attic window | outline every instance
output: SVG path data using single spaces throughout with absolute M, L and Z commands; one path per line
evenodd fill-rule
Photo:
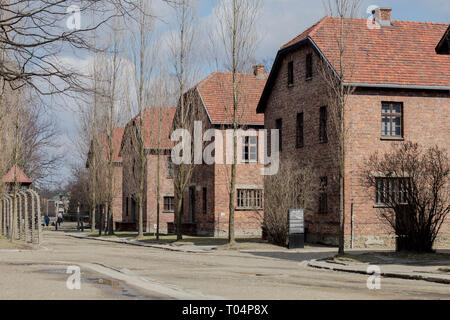
M 306 80 L 308 80 L 312 78 L 313 74 L 312 58 L 312 54 L 307 54 L 306 57 L 305 65 L 306 75 Z
M 294 84 L 294 66 L 293 61 L 292 61 L 288 63 L 288 84 L 289 86 Z

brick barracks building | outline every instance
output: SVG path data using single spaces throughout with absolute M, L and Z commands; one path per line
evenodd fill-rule
M 347 248 L 353 240 L 356 247 L 382 246 L 394 246 L 395 241 L 390 230 L 377 214 L 377 207 L 382 203 L 376 203 L 375 190 L 370 194 L 362 185 L 359 175 L 361 166 L 374 151 L 388 151 L 393 144 L 408 140 L 427 146 L 437 145 L 448 150 L 450 145 L 450 74 L 449 33 L 448 24 L 401 21 L 390 21 L 391 9 L 381 8 L 379 12 L 381 26 L 377 29 L 368 28 L 366 19 L 345 19 L 344 26 L 348 33 L 348 46 L 344 59 L 345 68 L 352 71 L 346 78 L 346 84 L 356 88 L 349 97 L 345 112 L 345 122 L 349 132 L 346 141 L 345 174 L 345 240 Z M 323 243 L 337 245 L 339 221 L 338 215 L 339 187 L 336 178 L 338 171 L 338 163 L 331 153 L 336 153 L 337 147 L 327 128 L 329 121 L 325 84 L 318 69 L 320 60 L 324 60 L 334 70 L 338 70 L 339 62 L 337 39 L 340 22 L 338 18 L 326 17 L 283 46 L 278 53 L 257 109 L 258 113 L 265 114 L 265 129 L 281 129 L 282 141 L 281 161 L 294 158 L 300 167 L 305 160 L 312 160 L 323 187 L 307 211 L 305 217 L 306 237 L 308 242 Z M 439 246 L 450 246 L 450 222 L 447 218 L 435 244 Z M 352 238 L 352 206 L 354 221 Z
M 191 104 L 192 108 L 190 123 L 197 121 L 202 121 L 202 133 L 209 129 L 216 129 L 222 132 L 224 156 L 222 161 L 218 161 L 219 154 L 215 153 L 216 160 L 214 164 L 195 164 L 189 186 L 183 196 L 183 233 L 191 235 L 223 237 L 228 236 L 229 220 L 229 190 L 231 175 L 231 164 L 227 164 L 225 159 L 226 147 L 226 130 L 232 128 L 233 106 L 232 73 L 213 73 L 185 93 L 185 100 Z M 242 237 L 261 236 L 261 223 L 263 216 L 263 177 L 260 171 L 262 165 L 258 163 L 258 137 L 244 137 L 239 137 L 238 148 L 238 163 L 236 167 L 235 222 L 235 236 Z M 263 129 L 265 116 L 256 114 L 256 107 L 267 78 L 263 66 L 255 66 L 252 74 L 238 74 L 238 103 L 237 120 L 241 129 Z M 203 147 L 209 144 L 204 142 Z
M 143 130 L 145 153 L 147 158 L 145 172 L 145 195 L 143 211 L 144 228 L 145 232 L 155 232 L 154 226 L 157 222 L 157 173 L 158 153 L 160 158 L 160 233 L 167 233 L 167 224 L 174 222 L 174 196 L 173 171 L 170 156 L 173 143 L 169 138 L 170 129 L 175 111 L 174 107 L 149 107 L 143 111 L 142 129 L 139 115 L 126 125 L 119 154 L 122 158 L 123 168 L 123 176 L 122 185 L 123 200 L 122 229 L 132 231 L 137 230 L 139 215 L 136 193 L 140 179 L 139 142 L 140 136 L 139 132 Z
M 114 230 L 121 230 L 122 218 L 122 208 L 123 204 L 122 197 L 122 181 L 123 177 L 122 164 L 122 159 L 119 155 L 122 139 L 124 132 L 124 128 L 116 127 L 113 133 L 113 160 L 114 165 L 113 174 L 113 203 L 112 201 L 113 209 L 113 214 Z M 106 152 L 109 152 L 109 146 L 110 145 L 106 144 Z
M 115 127 L 113 131 L 112 148 L 113 146 L 113 187 L 112 191 L 113 197 L 112 201 L 113 225 L 114 230 L 120 230 L 122 221 L 122 179 L 123 175 L 122 168 L 122 159 L 119 153 L 124 130 L 124 128 L 119 127 Z M 102 229 L 104 230 L 107 225 L 106 217 L 106 213 L 108 210 L 106 190 L 108 189 L 109 182 L 108 175 L 108 164 L 110 151 L 109 140 L 106 134 L 103 133 L 98 135 L 99 146 L 101 149 L 101 164 L 99 165 L 103 166 L 101 175 L 105 179 L 99 183 L 102 183 L 102 188 L 105 188 L 105 192 L 101 195 L 97 194 L 97 197 L 101 199 L 102 204 L 99 204 L 96 209 L 96 226 L 99 226 L 101 212 L 104 212 Z M 86 162 L 86 168 L 89 168 L 93 156 L 92 151 L 93 145 L 91 140 L 91 143 Z

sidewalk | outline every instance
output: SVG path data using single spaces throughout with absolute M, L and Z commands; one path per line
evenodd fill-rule
M 367 272 L 369 266 L 379 266 L 382 277 L 416 280 L 421 280 L 445 284 L 450 284 L 450 254 L 439 254 L 412 255 L 398 254 L 391 252 L 387 253 L 379 252 L 372 252 L 358 255 L 347 254 L 343 257 L 339 257 L 317 260 L 313 260 L 308 263 L 308 266 L 313 268 L 352 273 L 373 275 L 373 272 Z
M 118 238 L 113 238 L 91 237 L 86 234 L 72 233 L 67 233 L 68 236 L 81 239 L 86 239 L 106 242 L 110 242 L 137 246 L 148 247 L 162 249 L 171 251 L 175 251 L 189 253 L 203 253 L 210 252 L 211 250 L 215 250 L 218 246 L 207 246 L 209 245 L 202 246 L 188 245 L 178 246 L 169 244 L 165 244 L 147 243 L 141 242 L 134 239 Z

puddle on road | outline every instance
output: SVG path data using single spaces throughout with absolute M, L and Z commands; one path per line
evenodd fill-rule
M 97 287 L 102 289 L 108 291 L 120 299 L 143 300 L 153 300 L 158 298 L 151 297 L 141 294 L 127 285 L 125 282 L 115 279 L 94 276 L 84 272 L 81 272 L 81 283 L 87 283 L 92 284 Z M 46 270 L 41 270 L 33 271 L 40 273 L 57 274 L 61 274 L 68 275 L 67 271 L 62 269 L 48 269 Z M 59 268 L 62 266 L 58 266 Z

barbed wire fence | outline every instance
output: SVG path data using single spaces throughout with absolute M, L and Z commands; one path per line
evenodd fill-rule
M 1 200 L 0 221 L 0 235 L 6 238 L 21 242 L 35 244 L 40 244 L 42 241 L 42 235 L 40 202 L 40 198 L 36 191 L 29 189 L 18 192 L 16 198 L 10 195 L 4 195 Z

